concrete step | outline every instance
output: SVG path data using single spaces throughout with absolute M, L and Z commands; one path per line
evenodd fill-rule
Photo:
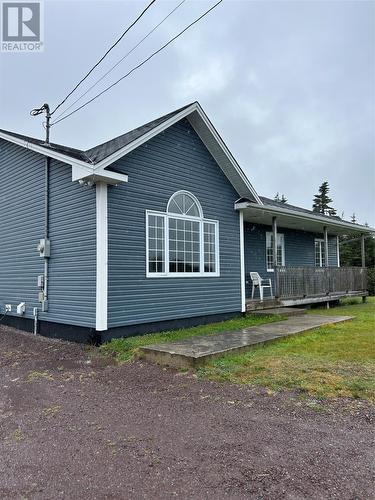
M 248 311 L 268 309 L 272 308 L 276 308 L 280 306 L 281 305 L 278 299 L 266 299 L 262 302 L 258 300 L 248 300 L 246 303 L 246 310 Z
M 306 309 L 302 308 L 280 307 L 276 308 L 274 308 L 259 310 L 249 311 L 249 315 L 250 314 L 257 316 L 279 315 L 280 316 L 287 317 L 298 316 L 307 314 L 307 313 Z
M 284 321 L 270 323 L 241 330 L 224 332 L 217 334 L 188 338 L 184 340 L 161 344 L 157 344 L 140 347 L 139 352 L 139 357 L 151 362 L 177 368 L 186 368 L 200 366 L 210 359 L 218 357 L 224 354 L 241 352 L 251 349 L 253 346 L 276 340 L 283 337 L 300 333 L 326 325 L 333 324 L 352 319 L 348 316 L 322 316 L 311 314 L 291 317 Z

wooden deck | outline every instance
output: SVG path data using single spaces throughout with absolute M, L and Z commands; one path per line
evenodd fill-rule
M 367 269 L 362 267 L 344 267 L 340 268 L 334 267 L 277 267 L 274 278 L 275 298 L 265 298 L 264 301 L 247 299 L 246 304 L 246 311 L 252 311 L 262 309 L 269 309 L 277 307 L 287 307 L 312 304 L 317 303 L 328 303 L 339 300 L 346 297 L 365 297 L 368 295 L 367 288 Z
M 292 299 L 319 298 L 319 297 L 344 295 L 353 294 L 360 294 L 367 290 L 367 269 L 360 267 L 284 267 L 276 267 L 275 278 L 275 295 L 283 300 Z

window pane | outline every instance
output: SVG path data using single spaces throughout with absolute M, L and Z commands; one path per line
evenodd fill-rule
M 190 208 L 188 203 L 186 203 L 186 215 L 194 216 L 195 217 L 199 217 L 200 215 L 199 210 L 196 204 L 192 199 L 191 201 Z
M 183 195 L 181 194 L 176 194 L 171 200 L 169 206 L 169 212 L 179 214 L 183 214 Z
M 200 234 L 199 230 L 200 222 L 191 221 L 180 219 L 169 218 L 169 227 L 178 227 L 177 232 L 173 229 L 169 229 L 169 272 L 189 273 L 194 272 L 199 272 L 200 256 L 199 248 L 200 242 Z
M 273 233 L 266 233 L 266 261 L 267 269 L 273 269 Z M 277 251 L 276 260 L 279 267 L 284 265 L 283 257 L 284 253 L 284 234 L 277 234 Z
M 315 265 L 318 267 L 323 267 L 326 265 L 325 252 L 325 245 L 323 240 L 315 240 Z
M 321 264 L 320 255 L 320 243 L 317 241 L 315 241 L 315 264 L 318 268 Z
M 193 216 L 194 217 L 200 217 L 201 215 L 199 207 L 197 203 L 192 196 L 187 193 L 178 193 L 173 196 L 170 201 L 168 207 L 168 212 L 177 214 Z
M 203 231 L 204 241 L 204 272 L 212 273 L 216 272 L 216 244 L 215 239 L 216 225 L 211 223 L 204 223 Z
M 273 267 L 273 251 L 272 247 L 268 247 L 267 250 L 267 269 L 272 269 Z
M 148 261 L 149 259 L 148 269 L 149 273 L 165 273 L 165 258 L 164 237 L 165 233 L 164 222 L 164 218 L 160 216 L 152 215 L 148 215 Z

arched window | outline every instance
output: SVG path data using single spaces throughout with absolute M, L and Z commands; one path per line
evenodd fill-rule
M 198 200 L 191 193 L 184 191 L 178 191 L 169 200 L 167 208 L 167 212 L 170 213 L 182 215 L 186 215 L 194 217 L 203 217 L 202 209 Z
M 218 221 L 204 219 L 202 209 L 198 200 L 192 193 L 185 191 L 177 191 L 169 200 L 166 213 L 160 212 L 147 211 L 146 237 L 147 255 L 147 268 L 146 273 L 148 277 L 183 276 L 219 276 L 219 240 Z

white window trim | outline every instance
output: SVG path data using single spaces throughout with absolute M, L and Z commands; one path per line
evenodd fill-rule
M 209 277 L 220 277 L 220 262 L 219 239 L 219 221 L 197 217 L 154 211 L 150 210 L 146 210 L 146 278 L 170 278 Z M 178 272 L 169 272 L 169 218 L 199 222 L 200 222 L 200 267 L 201 271 L 198 273 L 190 272 L 186 273 Z M 154 273 L 149 271 L 149 230 L 148 223 L 150 215 L 161 217 L 164 219 L 164 233 L 165 271 L 164 273 Z M 204 223 L 210 223 L 215 225 L 215 272 L 205 272 L 201 270 L 204 269 L 204 242 L 203 233 Z M 191 195 L 188 191 L 187 194 Z
M 284 233 L 277 233 L 277 238 L 280 238 L 281 243 L 282 255 L 282 261 L 281 265 L 285 267 L 285 240 Z M 268 268 L 268 260 L 267 255 L 268 243 L 271 242 L 271 238 L 273 234 L 272 232 L 266 232 L 266 254 L 265 252 L 266 262 L 267 272 L 274 272 L 274 268 Z
M 315 267 L 320 268 L 326 267 L 325 266 L 325 262 L 323 265 L 323 250 L 325 253 L 325 240 L 322 238 L 315 238 L 314 241 L 314 263 Z M 320 246 L 319 259 L 320 262 L 318 266 L 316 263 L 316 243 L 318 242 Z M 325 259 L 327 259 L 327 256 L 325 256 Z

